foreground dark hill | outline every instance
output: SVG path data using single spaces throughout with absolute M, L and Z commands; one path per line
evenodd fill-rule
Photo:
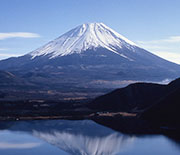
M 176 78 L 180 76 L 180 65 L 175 64 L 165 60 L 139 47 L 135 44 L 102 23 L 90 23 L 88 24 L 84 24 L 77 27 L 64 34 L 58 38 L 52 41 L 32 52 L 20 57 L 7 59 L 0 62 L 0 69 L 11 72 L 15 75 L 38 87 L 39 90 L 46 90 L 57 91 L 62 93 L 77 92 L 82 94 L 77 97 L 87 97 L 88 94 L 95 93 L 89 96 L 94 97 L 108 91 L 101 91 L 107 88 L 111 89 L 124 86 L 135 81 L 160 81 L 167 78 L 172 79 Z M 85 91 L 87 95 L 82 95 Z M 125 82 L 121 81 L 125 80 Z
M 180 78 L 177 84 L 178 84 L 178 88 L 173 91 L 166 96 L 163 97 L 155 104 L 143 113 L 141 117 L 149 121 L 154 124 L 156 124 L 162 126 L 167 126 L 170 128 L 177 128 L 177 126 L 180 130 L 180 121 L 179 123 L 180 113 Z
M 173 81 L 167 85 L 163 85 L 150 83 L 138 83 L 132 84 L 124 88 L 121 88 L 114 91 L 105 95 L 99 97 L 94 100 L 89 106 L 93 109 L 95 109 L 107 111 L 119 111 L 138 112 L 143 111 L 153 105 L 155 105 L 159 102 L 161 102 L 160 107 L 162 108 L 164 107 L 163 103 L 165 102 L 167 96 L 167 100 L 169 97 L 169 95 L 173 95 L 173 94 L 178 96 L 178 92 L 177 92 L 180 88 L 180 79 L 176 79 L 178 80 Z M 173 104 L 171 105 L 176 104 L 176 102 L 174 103 L 172 100 Z M 177 100 L 177 97 L 173 98 Z
M 163 96 L 163 95 L 165 91 L 165 87 L 166 86 L 157 84 L 139 83 L 135 83 L 137 84 L 132 84 L 124 88 L 121 88 L 114 91 L 105 95 L 99 97 L 94 100 L 90 105 L 91 108 L 96 109 L 108 111 L 108 110 L 117 111 L 135 111 L 144 109 L 144 108 L 149 106 L 161 96 Z

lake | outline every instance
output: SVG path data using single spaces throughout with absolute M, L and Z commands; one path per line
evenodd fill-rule
M 22 121 L 0 122 L 0 155 L 61 155 L 73 154 L 78 155 L 143 155 L 180 155 L 180 146 L 178 142 L 166 137 L 162 135 L 146 135 L 142 136 L 130 135 L 123 134 L 89 120 L 72 121 L 68 120 L 44 120 L 38 121 Z

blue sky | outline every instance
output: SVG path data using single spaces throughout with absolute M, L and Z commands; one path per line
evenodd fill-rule
M 50 41 L 56 38 L 67 31 L 81 24 L 91 22 L 102 22 L 113 29 L 126 37 L 140 46 L 160 56 L 180 64 L 180 0 L 0 0 L 0 59 L 3 59 L 12 56 L 22 55 L 31 51 L 32 51 Z

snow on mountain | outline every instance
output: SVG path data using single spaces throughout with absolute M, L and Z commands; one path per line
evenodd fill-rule
M 69 31 L 53 41 L 50 42 L 44 46 L 28 54 L 32 55 L 32 59 L 38 56 L 44 56 L 48 55 L 50 57 L 48 58 L 53 58 L 61 56 L 69 55 L 75 53 L 81 53 L 87 50 L 88 49 L 94 49 L 98 47 L 106 48 L 107 49 L 123 57 L 128 59 L 128 57 L 127 56 L 123 54 L 118 52 L 118 49 L 122 49 L 124 47 L 128 48 L 133 50 L 134 46 L 136 46 L 136 44 L 130 41 L 126 38 L 113 30 L 102 23 L 90 23 L 86 24 L 83 24 Z

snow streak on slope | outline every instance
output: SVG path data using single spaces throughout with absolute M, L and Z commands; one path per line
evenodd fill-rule
M 116 32 L 102 23 L 90 23 L 88 24 L 84 24 L 77 27 L 64 34 L 58 38 L 53 41 L 50 42 L 44 46 L 30 53 L 29 54 L 34 58 L 37 56 L 43 56 L 47 55 L 51 58 L 54 58 L 59 56 L 63 56 L 75 53 L 82 53 L 82 52 L 87 50 L 88 49 L 94 49 L 100 47 L 105 48 L 123 57 L 127 58 L 125 55 L 117 52 L 118 50 L 119 49 L 124 47 L 132 49 L 136 46 L 135 44 Z

